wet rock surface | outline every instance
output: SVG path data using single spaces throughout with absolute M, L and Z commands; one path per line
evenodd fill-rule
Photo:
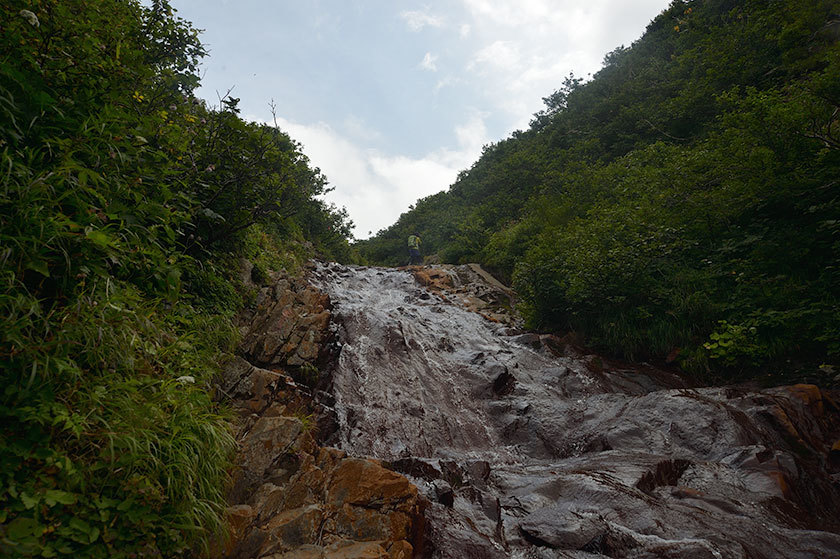
M 480 315 L 488 320 L 514 327 L 521 327 L 521 322 L 516 314 L 511 311 L 515 301 L 515 294 L 511 289 L 505 286 L 475 263 L 458 266 L 444 265 L 432 267 L 411 266 L 401 269 L 409 271 L 428 293 L 420 293 L 419 298 L 429 301 L 434 293 L 442 302 L 455 304 Z
M 351 455 L 370 457 L 408 477 L 427 500 L 424 556 L 465 559 L 471 557 L 596 558 L 840 558 L 840 482 L 836 442 L 840 436 L 840 413 L 833 395 L 809 384 L 755 391 L 736 387 L 696 387 L 674 374 L 644 366 L 630 366 L 589 355 L 562 339 L 521 332 L 515 319 L 506 315 L 506 293 L 489 283 L 467 288 L 460 275 L 477 274 L 474 268 L 419 268 L 404 270 L 319 265 L 311 279 L 329 297 L 340 348 L 332 373 L 330 409 L 336 428 L 319 436 Z
M 217 386 L 220 397 L 233 405 L 238 417 L 234 425 L 240 448 L 229 494 L 228 516 L 231 538 L 216 545 L 211 556 L 241 559 L 261 558 L 280 559 L 406 559 L 422 553 L 423 545 L 425 499 L 404 476 L 384 467 L 379 462 L 316 444 L 316 416 L 329 417 L 317 402 L 317 373 L 308 387 L 288 374 L 315 371 L 329 341 L 329 297 L 300 279 L 280 278 L 271 288 L 262 289 L 241 349 L 242 355 L 229 362 Z M 326 402 L 332 402 L 328 395 L 321 395 Z

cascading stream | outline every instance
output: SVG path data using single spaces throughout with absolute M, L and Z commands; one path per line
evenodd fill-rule
M 555 360 L 513 342 L 502 334 L 504 327 L 487 321 L 477 314 L 447 303 L 417 286 L 410 273 L 379 270 L 371 268 L 333 274 L 334 281 L 326 286 L 334 306 L 334 315 L 344 327 L 340 357 L 333 379 L 337 410 L 341 418 L 341 445 L 347 451 L 389 460 L 407 457 L 436 458 L 491 455 L 495 460 L 510 461 L 516 459 L 516 452 L 506 448 L 492 424 L 484 400 L 475 392 L 489 390 L 495 376 L 509 369 L 550 367 Z
M 840 557 L 840 538 L 836 534 L 837 475 L 819 455 L 837 432 L 837 413 L 813 416 L 813 392 L 804 398 L 797 387 L 751 392 L 728 388 L 689 388 L 679 377 L 651 368 L 615 364 L 592 355 L 552 352 L 535 337 L 489 320 L 420 285 L 409 271 L 319 264 L 311 281 L 330 295 L 341 346 L 331 382 L 338 422 L 337 445 L 351 454 L 382 459 L 406 475 L 433 501 L 427 512 L 435 557 L 803 557 Z M 812 432 L 792 446 L 791 433 L 798 429 Z M 457 284 L 463 269 L 450 267 L 445 270 Z M 806 456 L 795 445 L 809 447 Z

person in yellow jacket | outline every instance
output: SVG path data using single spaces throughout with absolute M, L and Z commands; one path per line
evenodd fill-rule
M 421 238 L 415 233 L 409 236 L 408 241 L 409 256 L 410 258 L 409 265 L 418 265 L 422 264 L 422 258 L 420 252 Z

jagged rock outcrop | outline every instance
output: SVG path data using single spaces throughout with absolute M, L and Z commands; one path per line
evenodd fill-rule
M 262 289 L 257 297 L 255 313 L 240 347 L 242 353 L 250 363 L 264 367 L 299 367 L 305 364 L 315 365 L 323 356 L 322 351 L 329 336 L 329 325 L 328 296 L 310 285 L 301 277 L 278 277 L 270 287 Z
M 229 496 L 228 514 L 231 538 L 214 551 L 214 555 L 235 559 L 342 559 L 346 558 L 407 559 L 421 552 L 423 544 L 425 500 L 405 477 L 372 460 L 349 456 L 341 450 L 320 447 L 316 442 L 318 405 L 309 386 L 297 382 L 284 369 L 299 371 L 307 363 L 313 372 L 329 339 L 329 299 L 302 279 L 279 278 L 271 287 L 262 289 L 241 348 L 243 356 L 230 361 L 217 385 L 220 396 L 232 404 L 239 415 L 235 426 L 240 448 Z
M 436 295 L 444 302 L 451 302 L 478 314 L 489 320 L 515 327 L 521 326 L 521 321 L 514 311 L 515 293 L 476 264 L 467 264 L 463 265 L 442 265 L 419 267 L 405 267 L 427 291 Z

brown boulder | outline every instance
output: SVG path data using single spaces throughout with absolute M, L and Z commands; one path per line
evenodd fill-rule
M 285 490 L 285 507 L 292 507 L 300 506 L 304 503 L 323 500 L 323 493 L 326 477 L 325 472 L 319 468 L 314 466 L 310 466 L 301 469 L 298 474 L 291 481 Z
M 417 282 L 426 287 L 431 287 L 435 289 L 447 289 L 453 287 L 452 277 L 444 270 L 435 268 L 411 268 L 410 270 L 413 274 Z
M 407 541 L 403 540 L 400 540 L 393 543 L 389 550 L 389 559 L 412 559 L 414 552 L 413 546 Z
M 236 539 L 245 533 L 256 516 L 256 512 L 250 505 L 236 505 L 227 508 L 226 513 L 231 531 L 232 539 Z
M 265 557 L 264 559 L 323 559 L 325 555 L 323 546 L 306 545 L 289 552 L 273 554 Z
M 792 386 L 786 387 L 787 391 L 794 397 L 802 401 L 809 409 L 813 416 L 820 418 L 824 416 L 825 410 L 826 399 L 821 389 L 815 385 L 807 384 L 797 384 Z
M 290 552 L 273 554 L 265 557 L 265 559 L 389 559 L 389 553 L 377 542 L 364 542 L 342 541 L 326 547 L 311 545 L 304 545 Z
M 241 348 L 245 356 L 249 361 L 265 366 L 300 366 L 306 363 L 314 364 L 319 358 L 324 342 L 329 336 L 328 328 L 330 313 L 327 309 L 329 305 L 329 298 L 323 293 L 300 280 L 278 282 L 274 289 L 267 291 L 266 298 L 257 309 L 249 330 L 244 337 Z
M 333 475 L 328 491 L 328 501 L 330 505 L 339 506 L 345 504 L 394 510 L 406 510 L 417 504 L 417 489 L 403 476 L 387 469 L 369 460 L 354 458 L 347 458 L 340 464 Z
M 241 443 L 242 467 L 262 475 L 265 471 L 279 456 L 296 450 L 304 430 L 300 419 L 293 417 L 262 417 L 254 425 L 251 431 Z
M 293 417 L 260 417 L 240 443 L 239 466 L 233 475 L 233 487 L 230 494 L 231 503 L 246 503 L 256 489 L 262 485 L 267 475 L 272 473 L 272 466 L 279 463 L 289 453 L 297 452 L 311 444 L 311 438 L 304 431 L 301 421 Z
M 388 559 L 389 555 L 379 542 L 372 541 L 370 542 L 354 542 L 340 543 L 326 548 L 324 559 Z
M 344 504 L 335 515 L 335 531 L 343 536 L 358 540 L 387 540 L 391 541 L 408 538 L 410 534 L 411 519 L 408 515 L 400 512 L 383 513 L 377 510 L 371 510 L 360 506 L 356 507 Z
M 324 518 L 324 512 L 319 505 L 313 504 L 294 509 L 285 511 L 271 518 L 262 529 L 268 534 L 267 540 L 260 552 L 260 556 L 273 553 L 290 551 L 307 544 L 318 544 L 321 532 L 321 528 Z

